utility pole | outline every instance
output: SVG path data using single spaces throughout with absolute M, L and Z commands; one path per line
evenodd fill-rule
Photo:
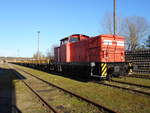
M 114 29 L 114 35 L 116 35 L 116 28 L 117 30 L 116 25 L 116 0 L 114 0 L 114 4 L 113 2 L 114 8 L 113 6 L 114 10 L 113 17 Z
M 37 31 L 38 35 L 38 45 L 37 56 L 39 60 L 39 41 L 40 35 L 40 31 Z

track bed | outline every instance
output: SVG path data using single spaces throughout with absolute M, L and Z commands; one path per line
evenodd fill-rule
M 126 91 L 121 90 L 123 89 L 114 88 L 106 86 L 100 85 L 99 84 L 84 80 L 78 80 L 61 76 L 50 74 L 40 71 L 34 69 L 28 68 L 21 66 L 17 66 L 16 64 L 16 66 L 29 72 L 36 75 L 36 76 L 40 77 L 45 80 L 49 81 L 55 84 L 56 85 L 61 86 L 61 87 L 76 93 L 84 97 L 88 98 L 93 101 L 97 103 L 119 112 L 125 113 L 129 112 L 127 113 L 139 112 L 146 113 L 150 112 L 150 108 L 149 107 L 150 101 L 149 96 L 141 95 L 134 93 L 133 93 Z M 143 106 L 145 107 L 140 107 Z

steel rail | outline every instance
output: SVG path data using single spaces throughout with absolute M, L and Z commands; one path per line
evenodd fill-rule
M 146 79 L 150 79 L 150 76 L 148 75 L 129 75 L 126 77 L 138 78 Z
M 116 111 L 115 111 L 108 108 L 104 106 L 94 102 L 93 101 L 79 95 L 65 89 L 51 83 L 45 80 L 41 79 L 41 78 L 34 75 L 33 74 L 23 70 L 24 69 L 21 69 L 17 67 L 17 69 L 26 73 L 40 80 L 45 83 L 58 89 L 63 91 L 64 92 L 74 96 L 79 99 L 87 102 L 97 107 L 98 108 L 100 108 L 110 113 L 121 113 Z
M 58 112 L 50 105 L 38 94 L 35 90 L 30 87 L 30 85 L 28 85 L 28 84 L 24 79 L 23 81 L 23 77 L 19 75 L 21 74 L 17 73 L 13 70 L 11 71 L 20 79 L 21 79 L 24 84 L 39 98 L 40 101 L 41 99 L 41 102 L 45 105 L 46 105 L 47 108 L 49 108 L 49 110 L 53 111 L 55 113 L 60 113 Z
M 105 83 L 96 82 L 96 83 L 101 84 L 103 85 L 112 87 L 121 89 L 134 92 L 137 93 L 144 94 L 148 96 L 150 96 L 150 93 L 141 91 L 139 90 L 132 89 L 124 87 L 123 87 L 116 85 L 109 84 Z
M 115 82 L 124 84 L 136 86 L 144 88 L 150 88 L 150 86 L 143 85 L 137 84 L 126 82 L 115 80 L 111 80 L 111 82 Z

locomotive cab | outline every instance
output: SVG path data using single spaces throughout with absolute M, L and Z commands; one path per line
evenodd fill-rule
M 68 37 L 64 38 L 60 40 L 60 45 L 63 45 L 68 43 Z
M 79 37 L 75 37 L 71 36 L 70 38 L 69 36 L 69 41 L 70 43 L 77 42 L 81 39 Z
M 62 39 L 60 43 L 60 45 L 66 44 L 69 43 L 78 42 L 80 39 L 77 37 L 68 37 L 63 39 Z
M 64 45 L 64 44 L 77 42 L 83 40 L 90 38 L 89 37 L 85 35 L 77 34 L 73 34 L 75 35 L 72 35 L 68 37 L 64 38 L 60 40 L 60 45 Z

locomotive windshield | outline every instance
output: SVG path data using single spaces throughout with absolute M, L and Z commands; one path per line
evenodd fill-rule
M 68 43 L 68 37 L 61 40 L 61 45 Z
M 69 43 L 70 42 L 75 42 L 79 41 L 79 38 L 77 37 L 70 37 Z
M 71 42 L 71 43 L 79 41 L 79 38 L 77 37 L 68 37 L 70 38 L 67 37 L 61 40 L 61 45 L 66 44 L 69 42 Z

